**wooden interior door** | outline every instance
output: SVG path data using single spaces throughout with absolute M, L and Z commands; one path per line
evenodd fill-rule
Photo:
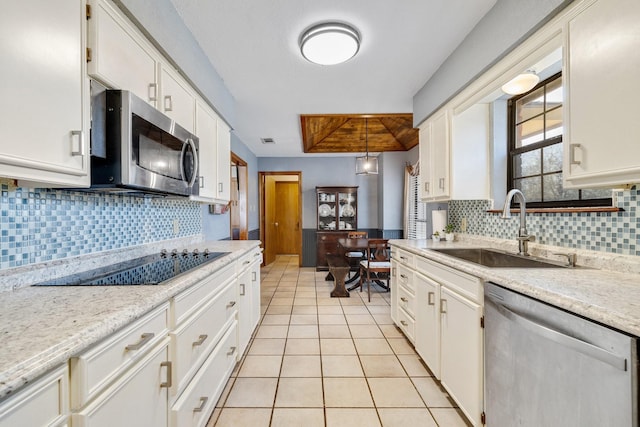
M 288 255 L 295 254 L 299 254 L 299 249 L 300 221 L 298 216 L 299 208 L 299 183 L 287 181 L 276 181 L 275 186 L 275 228 L 276 232 L 275 241 L 275 253 Z

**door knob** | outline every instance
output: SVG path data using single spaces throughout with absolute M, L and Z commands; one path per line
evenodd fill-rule
M 277 228 L 279 224 L 278 223 L 278 222 L 275 222 L 274 224 Z

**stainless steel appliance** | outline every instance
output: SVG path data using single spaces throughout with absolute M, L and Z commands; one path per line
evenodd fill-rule
M 228 252 L 210 252 L 206 249 L 201 252 L 197 250 L 190 252 L 186 250 L 180 253 L 174 250 L 170 253 L 164 250 L 160 253 L 128 260 L 73 275 L 36 283 L 35 286 L 79 286 L 122 285 L 155 285 L 178 276 L 192 269 L 203 265 L 228 254 Z
M 638 339 L 488 282 L 485 286 L 485 390 L 486 424 L 490 427 L 508 426 L 563 427 L 639 427 L 638 402 Z
M 198 176 L 198 138 L 168 117 L 128 91 L 120 90 L 107 90 L 103 93 L 92 97 L 92 129 L 97 130 L 92 132 L 92 155 L 91 159 L 92 179 L 92 189 L 104 190 L 150 192 L 186 196 L 199 194 Z

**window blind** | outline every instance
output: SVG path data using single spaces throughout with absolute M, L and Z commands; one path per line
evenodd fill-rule
M 406 238 L 411 239 L 427 239 L 427 214 L 426 203 L 420 202 L 419 193 L 419 176 L 408 176 L 408 183 L 409 187 L 408 196 L 408 209 L 407 234 Z

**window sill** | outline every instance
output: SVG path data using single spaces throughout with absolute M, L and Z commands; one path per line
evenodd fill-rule
M 565 208 L 527 208 L 527 213 L 596 213 L 618 212 L 625 211 L 621 208 L 615 207 L 569 207 Z M 492 209 L 487 211 L 489 213 L 501 214 L 503 209 Z M 511 213 L 519 213 L 521 209 L 511 209 Z

